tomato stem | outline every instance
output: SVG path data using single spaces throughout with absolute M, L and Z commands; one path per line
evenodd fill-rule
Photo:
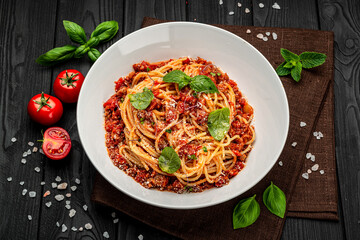
M 66 78 L 58 78 L 62 81 L 60 81 L 61 85 L 65 85 L 65 83 L 68 87 L 71 86 L 75 88 L 77 87 L 72 83 L 74 82 L 78 80 L 79 79 L 72 79 L 80 73 L 73 74 L 72 72 L 71 76 L 69 76 L 67 70 L 66 71 Z
M 46 100 L 44 96 L 44 91 L 43 93 L 42 91 L 40 101 L 32 100 L 36 103 L 40 105 L 38 109 L 37 110 L 38 113 L 41 109 L 43 107 L 46 105 L 47 106 L 50 108 L 53 108 L 47 103 L 50 98 L 50 95 Z

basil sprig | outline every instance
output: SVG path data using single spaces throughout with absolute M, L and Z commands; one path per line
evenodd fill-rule
M 246 199 L 241 200 L 236 206 L 233 211 L 233 228 L 236 229 L 240 228 L 244 228 L 254 223 L 258 218 L 260 214 L 260 208 L 259 203 L 255 200 L 256 195 Z
M 280 52 L 285 61 L 278 66 L 276 70 L 277 74 L 280 76 L 285 76 L 291 74 L 292 78 L 297 82 L 301 79 L 301 76 L 302 68 L 308 69 L 322 65 L 325 61 L 327 56 L 325 54 L 314 52 L 304 52 L 299 55 L 296 54 L 286 49 L 281 48 Z
M 180 168 L 181 164 L 180 158 L 173 148 L 169 147 L 165 147 L 162 151 L 160 156 L 158 160 L 158 163 L 161 170 L 167 173 L 172 174 L 174 173 Z
M 219 93 L 219 92 L 216 86 L 212 80 L 208 77 L 204 75 L 199 75 L 192 78 L 180 70 L 173 70 L 167 74 L 163 77 L 163 81 L 166 82 L 176 83 L 180 86 L 179 87 L 180 90 L 187 85 L 190 84 L 190 88 L 194 90 L 195 92 L 214 93 Z
M 230 109 L 228 108 L 223 108 L 214 111 L 210 113 L 208 117 L 208 121 L 207 126 L 208 124 L 208 129 L 211 135 L 215 139 L 219 141 L 224 138 L 224 137 L 229 130 L 230 126 Z
M 285 213 L 286 209 L 286 197 L 283 191 L 271 182 L 271 185 L 264 191 L 263 196 L 263 202 L 270 212 L 281 218 L 284 218 Z
M 147 108 L 150 104 L 151 102 L 154 98 L 152 91 L 145 87 L 143 90 L 143 92 L 134 94 L 129 94 L 130 101 L 133 107 L 139 110 L 143 110 Z
M 62 47 L 58 47 L 51 50 L 40 56 L 36 60 L 36 62 L 42 65 L 47 66 L 51 66 L 63 62 L 72 58 L 80 58 L 87 53 L 89 57 L 94 63 L 101 54 L 95 47 L 104 42 L 111 40 L 115 36 L 118 31 L 119 27 L 117 21 L 107 21 L 102 23 L 98 25 L 91 35 L 90 39 L 87 41 L 86 33 L 83 28 L 79 25 L 75 23 L 70 21 L 64 20 L 63 23 L 65 29 L 71 41 L 78 44 L 82 44 L 80 46 L 66 45 Z

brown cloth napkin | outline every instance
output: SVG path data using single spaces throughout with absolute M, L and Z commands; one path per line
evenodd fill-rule
M 178 237 L 186 239 L 280 239 L 285 220 L 273 215 L 267 210 L 262 201 L 262 194 L 272 181 L 283 190 L 287 198 L 287 215 L 312 218 L 327 219 L 337 219 L 337 194 L 334 143 L 333 104 L 333 33 L 322 31 L 284 28 L 274 28 L 216 25 L 245 39 L 257 48 L 269 61 L 274 67 L 278 66 L 283 60 L 280 54 L 280 48 L 285 48 L 298 54 L 304 51 L 314 51 L 323 53 L 328 56 L 325 64 L 314 69 L 303 71 L 301 81 L 297 83 L 288 77 L 282 77 L 281 79 L 287 95 L 290 109 L 290 125 L 287 141 L 279 160 L 283 165 L 276 164 L 266 177 L 250 190 L 242 195 L 224 203 L 214 206 L 200 209 L 188 210 L 176 210 L 154 207 L 138 201 L 117 190 L 98 174 L 95 180 L 92 198 L 95 202 L 113 207 L 147 224 Z M 261 214 L 257 221 L 247 228 L 234 230 L 232 224 L 232 213 L 235 206 L 241 199 L 249 197 L 255 194 L 261 208 Z M 266 32 L 275 32 L 279 38 L 275 41 L 270 35 L 268 42 L 256 37 L 259 32 L 265 35 Z M 315 164 L 319 164 L 319 169 L 309 174 L 309 179 L 305 179 L 300 176 Z M 143 27 L 164 22 L 160 20 L 151 18 L 144 18 Z M 313 135 L 313 131 L 321 131 L 324 137 L 318 140 Z M 315 162 L 305 158 L 307 151 L 316 156 Z M 306 122 L 306 127 L 300 127 L 300 122 Z M 292 148 L 292 142 L 297 142 L 296 146 Z M 245 33 L 248 29 L 252 30 L 250 34 Z M 324 170 L 324 174 L 320 174 L 319 170 Z

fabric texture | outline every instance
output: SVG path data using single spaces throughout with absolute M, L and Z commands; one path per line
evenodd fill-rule
M 285 48 L 297 54 L 306 51 L 314 51 L 323 53 L 327 55 L 326 61 L 322 66 L 302 72 L 302 79 L 297 83 L 289 77 L 280 77 L 288 98 L 290 113 L 290 123 L 287 141 L 278 162 L 282 161 L 282 167 L 277 162 L 266 177 L 250 190 L 240 196 L 221 204 L 206 208 L 190 210 L 177 210 L 158 208 L 138 201 L 117 190 L 98 174 L 95 179 L 92 198 L 95 202 L 115 208 L 145 223 L 175 236 L 186 239 L 280 239 L 285 220 L 274 215 L 267 210 L 262 201 L 262 195 L 265 189 L 269 186 L 271 181 L 283 190 L 287 199 L 287 211 L 286 216 L 318 219 L 337 220 L 337 188 L 334 137 L 334 127 L 333 108 L 334 104 L 333 85 L 333 33 L 325 31 L 284 28 L 275 28 L 243 26 L 214 25 L 236 34 L 250 43 L 260 51 L 275 68 L 284 61 L 280 53 L 280 48 Z M 232 213 L 235 206 L 240 200 L 255 195 L 260 205 L 261 213 L 257 221 L 247 228 L 234 230 L 232 223 Z M 275 41 L 270 35 L 268 42 L 256 37 L 259 32 L 265 35 L 266 32 L 276 33 L 278 37 Z M 146 17 L 143 22 L 143 27 L 161 23 L 166 21 Z M 309 173 L 308 180 L 301 176 L 316 164 L 320 165 L 318 169 Z M 305 158 L 307 152 L 315 155 L 315 161 Z M 318 140 L 313 134 L 320 131 L 324 136 Z M 300 122 L 306 122 L 306 127 L 300 127 Z M 291 146 L 294 142 L 298 143 L 295 147 Z M 245 33 L 249 28 L 252 33 Z M 319 170 L 325 170 L 322 175 Z

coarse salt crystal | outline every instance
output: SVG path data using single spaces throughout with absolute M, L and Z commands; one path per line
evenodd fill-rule
M 314 162 L 315 160 L 315 155 L 311 155 L 310 160 Z
M 249 30 L 248 28 L 246 31 L 247 34 L 250 34 L 251 32 L 250 28 Z
M 52 188 L 57 188 L 57 183 L 53 182 L 52 184 L 51 182 Z
M 283 166 L 283 162 L 281 161 L 280 160 L 278 164 L 281 166 Z
M 24 185 L 24 181 L 22 181 L 21 180 L 20 185 Z
M 281 9 L 281 8 L 277 2 L 275 2 L 272 6 L 273 9 Z
M 71 201 L 69 200 L 67 200 L 64 202 L 68 205 L 70 205 Z
M 55 199 L 58 201 L 62 201 L 64 198 L 64 196 L 60 194 L 59 194 L 55 196 Z
M 309 174 L 307 173 L 303 173 L 302 176 L 304 179 L 309 179 Z
M 85 229 L 89 230 L 92 229 L 92 225 L 90 223 L 86 223 L 88 224 L 85 224 L 84 228 L 85 226 Z
M 307 153 L 306 156 L 307 159 L 310 159 L 312 155 L 311 153 Z
M 37 147 L 33 147 L 32 153 L 33 152 L 37 152 L 38 150 L 38 148 Z
M 62 232 L 64 232 L 68 229 L 67 228 L 65 224 L 62 224 Z
M 71 190 L 74 191 L 78 188 L 75 186 L 71 186 Z
M 66 182 L 59 184 L 57 187 L 57 189 L 62 190 L 66 189 L 68 184 Z
M 45 185 L 45 181 L 43 181 L 39 184 L 44 185 Z
M 76 212 L 76 210 L 72 209 L 69 211 L 69 217 L 71 218 L 75 216 Z
M 259 3 L 259 8 L 264 8 L 264 4 L 263 3 Z
M 55 181 L 60 182 L 62 180 L 60 176 L 57 176 L 55 179 Z
M 31 221 L 32 220 L 32 216 L 30 215 L 28 215 L 28 220 Z
M 117 218 L 113 220 L 113 223 L 116 223 L 120 220 Z
M 143 240 L 144 236 L 143 238 L 143 235 L 140 234 L 138 237 L 139 240 Z
M 60 227 L 60 223 L 58 222 L 56 222 L 56 226 L 59 227 Z
M 249 8 L 245 8 L 245 13 L 250 13 L 250 9 Z
M 312 166 L 311 169 L 313 171 L 317 171 L 319 168 L 319 164 L 316 164 Z
M 268 36 L 270 36 L 271 33 L 269 32 L 264 33 Z
M 300 127 L 305 127 L 307 124 L 304 122 L 300 122 Z
M 66 195 L 65 196 L 69 198 L 70 196 L 71 198 L 71 193 L 66 193 Z
M 263 41 L 268 41 L 268 37 L 263 37 Z
M 320 170 L 320 172 L 319 170 L 320 174 L 324 174 L 324 170 Z
M 272 34 L 273 40 L 277 40 L 277 36 L 278 38 L 277 33 L 273 32 Z
M 298 142 L 294 142 L 290 145 L 292 145 L 292 147 L 296 147 L 297 143 Z
M 103 234 L 104 238 L 109 238 L 109 234 L 106 230 Z
M 264 35 L 263 37 L 263 34 L 259 33 L 259 35 L 258 33 L 256 37 L 260 39 L 263 39 Z
M 84 212 L 85 211 L 87 211 L 88 207 L 87 205 L 83 205 Z
M 7 180 L 9 182 L 13 181 L 12 180 L 12 177 L 8 177 Z
M 322 138 L 320 136 L 316 136 L 316 140 L 317 138 L 318 140 Z
M 77 177 L 75 180 L 75 183 L 80 184 L 80 181 Z
M 52 202 L 48 201 L 50 202 L 46 202 L 45 205 L 49 208 L 52 204 Z
M 239 2 L 238 1 L 237 5 L 240 9 L 242 6 L 243 5 Z
M 223 4 L 223 0 L 219 0 L 219 5 L 222 5 Z
M 43 150 L 40 148 L 39 151 L 41 154 L 44 154 Z
M 69 205 L 65 205 L 65 208 L 69 210 L 71 209 L 71 206 Z
M 35 167 L 35 169 L 33 169 L 37 172 L 40 172 L 40 168 L 39 167 Z
M 312 172 L 309 168 L 307 171 L 308 174 L 311 174 Z
M 51 194 L 49 190 L 45 192 L 43 196 L 44 197 L 46 197 Z
M 17 140 L 14 136 L 12 139 L 11 137 L 11 142 L 13 142 L 13 143 L 17 141 Z
M 22 191 L 22 195 L 25 195 L 27 193 L 27 189 L 23 189 Z
M 32 152 L 29 148 L 27 151 L 27 155 L 31 155 Z
M 112 212 L 111 215 L 114 219 L 116 217 L 116 213 L 114 212 Z
M 22 156 L 25 157 L 27 157 L 27 152 L 24 152 Z
M 79 231 L 83 231 L 83 227 L 81 227 L 80 226 Z
M 229 13 L 230 17 L 232 15 L 234 15 L 234 11 L 230 11 Z
M 72 227 L 71 230 L 73 231 L 77 231 L 77 228 L 76 227 Z
M 29 147 L 30 146 L 34 146 L 34 142 L 30 142 L 32 141 L 28 142 Z
M 24 164 L 26 163 L 26 159 L 22 158 L 24 159 L 21 159 L 21 163 Z
M 318 136 L 318 132 L 313 132 L 313 136 L 316 136 L 314 137 Z
M 30 191 L 29 193 L 29 197 L 33 198 L 36 197 L 36 192 L 34 191 Z
M 323 136 L 322 132 L 319 131 L 318 134 L 318 135 L 321 139 Z

